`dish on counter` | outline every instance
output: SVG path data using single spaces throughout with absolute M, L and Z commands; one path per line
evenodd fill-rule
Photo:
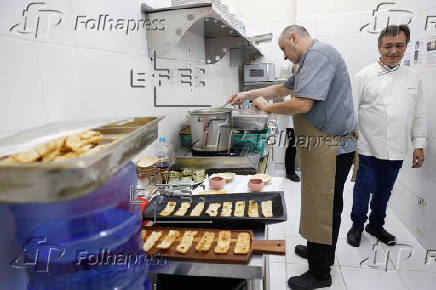
M 180 171 L 171 170 L 168 174 L 169 179 L 168 184 L 173 185 L 197 185 L 203 183 L 206 178 L 206 170 L 204 169 L 194 169 L 196 170 L 188 169 L 184 169 Z
M 154 165 L 158 162 L 158 158 L 148 156 L 143 158 L 136 163 L 137 166 L 140 167 L 145 168 L 150 167 Z
M 154 196 L 147 205 L 143 213 L 144 219 L 149 220 L 172 221 L 211 221 L 215 224 L 235 225 L 239 226 L 262 225 L 286 221 L 286 205 L 282 191 L 272 191 L 270 192 L 256 192 L 225 194 L 197 195 L 188 195 Z M 249 216 L 250 200 L 252 208 L 256 207 L 255 202 L 257 205 L 257 214 L 251 208 Z M 219 207 L 215 205 L 210 208 L 211 204 L 220 204 Z M 189 207 L 184 204 L 189 202 Z M 176 204 L 173 208 L 174 203 Z
M 254 192 L 258 192 L 262 190 L 264 188 L 265 184 L 262 179 L 258 178 L 251 178 L 248 183 L 248 189 Z
M 171 229 L 167 230 L 159 228 L 153 228 L 150 230 L 142 230 L 141 234 L 143 241 L 143 250 L 148 253 L 153 250 L 164 252 L 168 252 L 173 245 L 175 246 L 175 252 L 184 256 L 192 249 L 194 250 L 193 254 L 195 255 L 209 253 L 211 255 L 245 255 L 250 252 L 252 239 L 250 232 L 225 230 L 197 230 Z M 234 243 L 234 247 L 230 248 L 232 243 Z M 232 234 L 234 237 L 232 240 Z
M 271 182 L 272 178 L 270 175 L 262 173 L 259 173 L 254 175 L 250 178 L 255 179 L 262 179 L 262 181 L 263 181 L 265 185 L 267 185 Z
M 222 189 L 226 183 L 226 181 L 223 177 L 219 176 L 214 176 L 209 179 L 209 186 L 211 189 L 218 190 Z
M 145 227 L 141 232 L 143 244 L 143 248 L 148 256 L 173 260 L 191 261 L 207 263 L 244 264 L 249 263 L 253 254 L 261 254 L 286 255 L 286 240 L 255 240 L 253 230 L 246 230 L 199 228 L 165 227 Z
M 219 211 L 222 206 L 221 217 L 232 217 L 232 213 L 233 203 L 229 202 L 219 203 L 221 202 L 209 203 L 205 213 L 209 216 L 215 217 L 219 215 Z M 267 201 L 261 201 L 261 211 L 263 216 L 269 218 L 273 217 L 272 212 L 272 199 Z M 259 217 L 259 209 L 258 202 L 254 200 L 249 200 L 248 205 L 248 211 L 247 213 L 248 217 Z M 164 209 L 158 214 L 161 216 L 170 216 L 174 212 L 177 207 L 177 203 L 173 201 L 169 201 L 166 205 Z M 235 208 L 234 217 L 244 217 L 245 205 L 246 201 L 235 201 Z M 191 205 L 189 202 L 182 202 L 180 206 L 174 214 L 174 216 L 185 216 Z M 201 215 L 204 209 L 204 202 L 199 203 L 194 205 L 194 208 L 191 213 L 191 216 L 197 216 Z
M 232 182 L 236 175 L 235 173 L 229 172 L 225 172 L 223 173 L 217 173 L 212 175 L 211 177 L 219 176 L 220 177 L 224 178 L 226 181 L 226 183 Z

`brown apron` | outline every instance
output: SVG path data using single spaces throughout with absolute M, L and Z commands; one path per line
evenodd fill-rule
M 312 126 L 301 114 L 293 115 L 293 120 L 296 139 L 296 146 L 300 155 L 302 179 L 301 188 L 300 234 L 308 241 L 318 243 L 332 245 L 333 206 L 336 170 L 336 160 L 338 139 L 333 136 L 326 134 Z

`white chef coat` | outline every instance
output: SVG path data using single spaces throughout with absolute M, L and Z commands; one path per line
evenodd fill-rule
M 390 69 L 377 62 L 362 69 L 355 77 L 353 87 L 354 104 L 358 118 L 358 127 L 359 137 L 356 151 L 360 154 L 387 160 L 403 160 L 407 158 L 410 141 L 412 141 L 414 148 L 425 148 L 427 141 L 425 114 L 422 92 L 421 79 L 418 73 L 410 68 L 403 65 Z

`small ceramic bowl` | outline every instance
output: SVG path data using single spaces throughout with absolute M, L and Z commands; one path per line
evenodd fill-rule
M 212 176 L 209 180 L 209 187 L 213 189 L 218 190 L 224 187 L 225 183 L 226 185 L 226 181 L 223 177 L 217 176 L 213 177 Z
M 256 192 L 258 192 L 262 190 L 265 185 L 262 179 L 261 179 L 254 178 L 249 180 L 248 187 L 251 191 Z

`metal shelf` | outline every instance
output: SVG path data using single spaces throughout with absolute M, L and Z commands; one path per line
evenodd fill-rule
M 245 89 L 246 88 L 252 88 L 250 89 L 258 88 L 262 88 L 277 84 L 280 84 L 284 82 L 285 81 L 279 80 L 275 80 L 277 81 L 261 82 L 246 82 L 242 83 L 242 87 Z
M 147 43 L 149 56 L 152 56 L 155 51 L 158 57 L 163 57 L 175 47 L 176 47 L 183 37 L 189 31 L 195 31 L 200 27 L 204 34 L 205 42 L 205 64 L 214 64 L 218 62 L 230 51 L 237 50 L 236 57 L 240 62 L 244 62 L 251 58 L 255 58 L 263 55 L 259 49 L 255 46 L 256 39 L 251 40 L 245 36 L 243 32 L 231 25 L 231 21 L 224 15 L 219 10 L 214 4 L 203 4 L 187 5 L 158 9 L 150 9 L 147 5 L 141 4 L 141 11 L 146 14 L 146 18 L 152 23 L 157 20 L 165 22 L 165 26 L 159 29 L 147 31 Z

